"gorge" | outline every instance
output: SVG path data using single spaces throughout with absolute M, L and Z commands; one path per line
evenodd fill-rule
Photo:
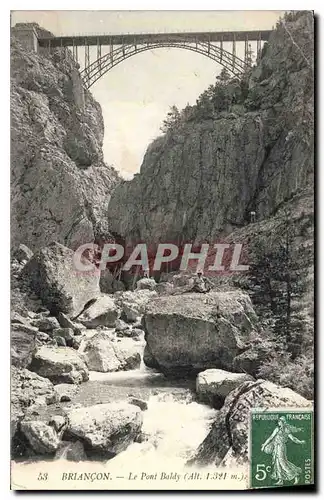
M 170 121 L 165 132 L 148 147 L 139 173 L 130 181 L 122 180 L 115 169 L 105 163 L 102 151 L 104 125 L 100 106 L 83 86 L 80 74 L 71 52 L 62 49 L 36 54 L 13 36 L 11 50 L 11 258 L 12 454 L 15 462 L 37 460 L 108 461 L 114 471 L 137 461 L 140 468 L 153 463 L 166 466 L 175 461 L 182 471 L 186 467 L 239 466 L 247 461 L 248 417 L 251 407 L 312 407 L 314 377 L 314 300 L 313 296 L 314 152 L 314 22 L 312 12 L 291 13 L 279 22 L 263 49 L 259 62 L 240 80 L 229 78 L 225 73 L 192 105 Z M 82 274 L 75 271 L 73 254 L 80 245 L 113 243 L 131 246 L 143 242 L 153 246 L 170 241 L 180 246 L 190 241 L 196 245 L 218 242 L 244 246 L 249 271 L 216 274 L 210 277 L 212 289 L 207 293 L 197 293 L 193 287 L 195 277 L 193 269 L 168 268 L 150 277 L 120 271 L 117 266 Z M 232 416 L 238 411 L 240 422 Z

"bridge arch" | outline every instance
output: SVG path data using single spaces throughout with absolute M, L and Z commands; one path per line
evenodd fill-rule
M 218 46 L 205 41 L 197 41 L 193 43 L 191 40 L 184 39 L 180 41 L 178 37 L 176 40 L 156 41 L 148 42 L 140 44 L 132 43 L 122 45 L 110 51 L 106 54 L 97 58 L 93 63 L 86 65 L 81 74 L 85 87 L 88 89 L 104 75 L 114 67 L 129 58 L 145 51 L 162 48 L 178 48 L 192 51 L 205 56 L 223 66 L 234 76 L 240 77 L 249 66 L 248 62 L 244 61 L 233 53 L 226 51 L 222 45 Z

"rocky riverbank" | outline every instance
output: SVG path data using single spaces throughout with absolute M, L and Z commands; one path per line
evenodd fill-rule
M 228 419 L 232 410 L 231 399 L 265 383 L 269 393 L 257 394 L 259 406 L 280 402 L 283 406 L 296 404 L 306 406 L 312 404 L 292 391 L 269 384 L 246 373 L 235 373 L 235 360 L 250 348 L 259 327 L 258 320 L 248 295 L 238 291 L 210 292 L 206 294 L 182 293 L 181 286 L 166 288 L 159 289 L 154 280 L 141 279 L 134 291 L 118 292 L 112 295 L 100 293 L 97 276 L 88 276 L 75 287 L 75 271 L 69 258 L 60 259 L 60 255 L 68 255 L 68 249 L 59 244 L 52 244 L 35 254 L 23 245 L 13 254 L 12 265 L 14 270 L 12 312 L 12 419 L 11 424 L 13 455 L 17 458 L 42 456 L 75 460 L 98 459 L 111 459 L 134 443 L 154 439 L 143 431 L 143 412 L 149 411 L 151 398 L 172 397 L 176 404 L 206 404 L 220 411 L 217 432 L 222 432 L 224 419 Z M 213 441 L 214 428 L 205 427 L 204 441 L 197 452 L 197 461 L 222 462 L 225 455 L 215 449 L 210 459 L 209 440 Z M 186 458 L 195 460 L 195 449 L 189 448 Z M 222 433 L 222 446 L 230 448 Z M 179 277 L 173 276 L 174 283 L 179 283 Z M 145 362 L 156 369 L 147 369 Z

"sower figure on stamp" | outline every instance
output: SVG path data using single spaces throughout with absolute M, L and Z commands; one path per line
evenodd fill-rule
M 290 440 L 297 444 L 304 444 L 305 440 L 300 440 L 291 434 L 301 431 L 301 429 L 287 423 L 285 417 L 281 416 L 278 420 L 278 424 L 277 426 L 267 440 L 261 445 L 261 450 L 268 454 L 272 454 L 272 472 L 271 477 L 277 481 L 276 485 L 282 485 L 284 480 L 286 481 L 290 481 L 294 480 L 294 484 L 298 483 L 302 470 L 301 468 L 290 462 L 287 458 L 287 448 L 286 444 L 288 440 Z

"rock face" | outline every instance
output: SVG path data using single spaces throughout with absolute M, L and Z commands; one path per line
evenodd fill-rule
M 91 407 L 81 408 L 71 411 L 68 415 L 70 424 L 68 434 L 81 440 L 84 444 L 87 453 L 99 454 L 108 457 L 110 457 L 126 449 L 127 446 L 136 439 L 141 430 L 142 422 L 142 414 L 140 409 L 134 405 L 125 403 L 109 403 L 107 404 L 99 404 Z
M 153 367 L 159 367 L 163 372 L 177 374 L 191 372 L 195 373 L 210 368 L 232 369 L 234 358 L 245 345 L 250 335 L 257 326 L 257 319 L 248 295 L 238 291 L 231 292 L 214 292 L 207 294 L 189 294 L 178 296 L 161 296 L 151 301 L 148 305 L 143 320 L 146 342 L 144 362 Z
M 141 360 L 141 356 L 140 353 L 142 350 L 141 346 L 130 339 L 123 339 L 119 342 L 114 342 L 104 333 L 99 333 L 95 335 L 87 342 L 83 352 L 89 369 L 94 371 L 103 372 L 109 372 L 139 368 Z
M 87 381 L 89 377 L 88 373 L 88 369 L 84 361 L 76 351 L 67 347 L 62 347 L 42 346 L 35 354 L 31 364 L 30 369 L 38 374 L 51 380 L 54 384 L 67 383 L 73 384 L 74 383 L 78 384 L 84 381 Z
M 82 324 L 88 328 L 94 328 L 100 325 L 110 327 L 114 327 L 120 311 L 118 309 L 112 297 L 106 295 L 102 295 L 88 308 L 82 314 L 78 319 Z
M 180 123 L 150 145 L 143 160 L 140 173 L 131 180 L 122 182 L 113 193 L 109 206 L 109 218 L 112 231 L 133 241 L 148 241 L 153 244 L 162 241 L 210 241 L 222 234 L 228 234 L 235 228 L 247 223 L 250 210 L 256 210 L 258 221 L 272 214 L 281 203 L 313 180 L 313 17 L 311 12 L 302 14 L 296 21 L 280 25 L 272 34 L 263 51 L 261 61 L 252 72 L 249 87 L 242 95 L 240 104 L 233 104 L 228 111 L 214 111 L 181 119 Z
M 37 328 L 23 324 L 19 323 L 15 323 L 11 325 L 11 361 L 13 365 L 22 368 L 26 368 L 30 363 L 32 359 L 33 354 L 36 348 L 36 342 Z
M 26 280 L 31 288 L 39 295 L 45 305 L 55 314 L 62 312 L 74 316 L 82 311 L 87 302 L 95 298 L 100 294 L 99 285 L 99 275 L 96 271 L 86 272 L 78 272 L 74 265 L 73 258 L 74 252 L 58 243 L 54 242 L 38 251 L 25 266 L 22 272 L 22 278 Z
M 198 374 L 196 381 L 196 391 L 201 401 L 211 404 L 214 408 L 220 408 L 226 396 L 237 387 L 244 382 L 253 380 L 253 377 L 245 373 L 235 373 L 217 369 L 208 369 Z
M 100 107 L 89 92 L 83 89 L 80 74 L 69 50 L 55 49 L 49 54 L 45 52 L 37 54 L 23 46 L 13 37 L 11 48 L 11 168 L 11 234 L 13 247 L 23 243 L 36 250 L 55 241 L 72 248 L 93 240 L 95 236 L 106 235 L 106 211 L 111 191 L 118 181 L 118 176 L 115 170 L 104 163 L 102 149 L 104 126 Z
M 202 465 L 211 464 L 218 466 L 225 464 L 228 457 L 237 462 L 245 462 L 248 458 L 248 439 L 250 411 L 253 408 L 300 408 L 307 407 L 311 408 L 312 403 L 290 389 L 286 388 L 280 387 L 270 382 L 262 380 L 254 382 L 244 382 L 228 395 L 222 408 L 218 413 L 209 433 L 199 448 L 195 457 L 191 462 L 196 465 Z

